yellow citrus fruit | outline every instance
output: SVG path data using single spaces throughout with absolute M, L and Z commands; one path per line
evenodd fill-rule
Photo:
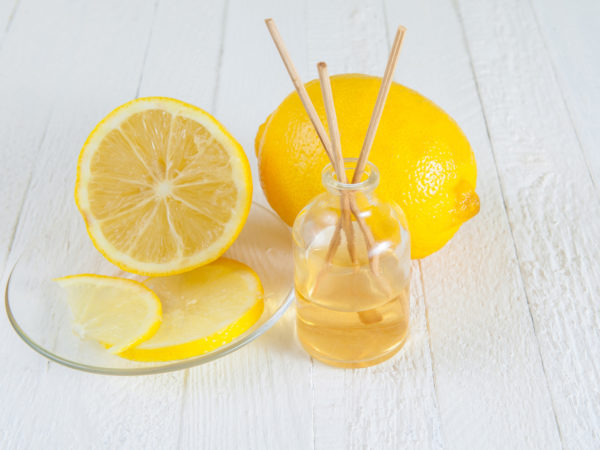
M 91 338 L 103 344 L 112 353 L 119 353 L 152 337 L 159 328 L 162 316 L 161 304 L 157 296 L 149 288 L 138 282 L 128 279 L 89 274 L 83 274 L 63 277 L 55 280 L 67 293 L 67 300 L 73 316 L 74 331 L 82 338 Z
M 474 156 L 468 141 L 454 120 L 435 104 L 418 93 L 397 83 L 393 82 L 369 157 L 380 171 L 380 184 L 377 192 L 384 199 L 395 201 L 405 212 L 411 234 L 411 250 L 413 258 L 422 258 L 440 249 L 454 234 L 463 222 L 474 216 L 479 210 L 479 199 L 475 192 L 476 180 L 476 166 Z M 255 142 L 261 183 L 269 203 L 285 222 L 291 226 L 297 214 L 309 201 L 323 190 L 321 183 L 321 170 L 328 162 L 325 152 L 296 93 L 291 93 L 259 128 Z M 357 74 L 332 76 L 332 88 L 341 136 L 342 149 L 345 157 L 358 157 L 365 135 L 381 82 L 381 78 Z M 327 122 L 318 80 L 313 80 L 305 85 L 323 124 Z
M 152 338 L 121 354 L 125 358 L 141 361 L 168 361 L 186 358 L 206 353 L 228 343 L 251 327 L 260 317 L 264 309 L 262 285 L 256 273 L 242 263 L 225 258 L 221 258 L 210 264 L 186 273 L 165 277 L 150 278 L 143 282 L 156 293 L 161 300 L 163 308 L 163 321 L 158 331 Z
M 184 272 L 216 259 L 230 246 L 240 232 L 249 212 L 252 194 L 252 183 L 249 163 L 241 146 L 211 115 L 196 107 L 171 98 L 151 97 L 133 100 L 114 110 L 95 127 L 84 144 L 78 163 L 75 199 L 94 245 L 109 260 L 126 271 L 147 275 L 164 275 Z

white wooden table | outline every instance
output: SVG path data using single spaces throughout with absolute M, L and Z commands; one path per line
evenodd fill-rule
M 184 99 L 211 111 L 245 146 L 255 175 L 255 201 L 266 202 L 259 187 L 253 141 L 258 126 L 292 88 L 262 20 L 274 16 L 305 81 L 316 77 L 316 61 L 327 60 L 332 73 L 359 72 L 382 74 L 395 27 L 402 22 L 409 29 L 395 79 L 433 99 L 459 122 L 475 150 L 479 173 L 480 215 L 465 225 L 442 251 L 412 265 L 412 335 L 404 350 L 390 361 L 372 368 L 352 371 L 329 368 L 311 360 L 296 344 L 291 309 L 272 330 L 242 350 L 206 366 L 158 376 L 123 378 L 80 373 L 47 361 L 20 341 L 3 314 L 0 320 L 0 448 L 249 449 L 447 448 L 452 449 L 600 449 L 600 263 L 600 2 L 596 0 L 429 0 L 425 1 L 303 0 L 152 1 L 0 0 L 0 112 L 1 166 L 0 270 L 5 271 L 20 246 L 42 232 L 46 218 L 71 208 L 77 154 L 85 138 L 98 120 L 118 105 L 137 96 L 162 95 Z

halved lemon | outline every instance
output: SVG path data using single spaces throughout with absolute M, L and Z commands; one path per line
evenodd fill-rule
M 161 300 L 163 308 L 163 320 L 159 329 L 152 338 L 126 351 L 119 355 L 129 359 L 141 361 L 166 361 L 182 359 L 206 353 L 230 342 L 250 328 L 260 317 L 264 308 L 262 284 L 254 271 L 242 263 L 225 258 L 221 258 L 210 264 L 186 273 L 172 276 L 145 279 L 144 284 L 153 290 Z
M 217 259 L 233 242 L 240 232 L 249 212 L 252 194 L 252 183 L 249 163 L 241 146 L 211 115 L 196 107 L 171 98 L 150 97 L 133 100 L 114 110 L 91 132 L 80 153 L 75 192 L 76 203 L 85 221 L 88 233 L 97 249 L 110 261 L 124 270 L 143 275 L 166 275 L 184 272 Z
M 162 315 L 161 303 L 153 291 L 139 282 L 127 279 L 90 274 L 82 274 L 63 277 L 54 280 L 67 292 L 67 300 L 72 313 L 74 330 L 80 337 L 93 339 L 105 345 L 111 353 L 119 353 L 152 337 L 160 327 Z

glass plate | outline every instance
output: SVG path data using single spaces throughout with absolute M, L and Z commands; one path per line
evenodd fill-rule
M 260 276 L 265 292 L 265 305 L 263 315 L 253 327 L 231 342 L 209 353 L 178 361 L 148 363 L 130 361 L 109 353 L 98 343 L 81 339 L 72 332 L 70 312 L 60 288 L 51 279 L 69 274 L 92 273 L 125 277 L 140 280 L 145 278 L 124 272 L 111 264 L 93 247 L 82 224 L 69 233 L 51 233 L 51 229 L 44 233 L 23 252 L 10 272 L 5 293 L 5 307 L 10 322 L 17 333 L 29 346 L 49 359 L 69 367 L 89 372 L 114 375 L 135 375 L 160 373 L 187 368 L 215 360 L 244 346 L 268 330 L 283 314 L 293 299 L 293 267 L 290 229 L 274 214 L 260 205 L 253 203 L 248 219 L 239 237 L 225 255 L 249 265 Z

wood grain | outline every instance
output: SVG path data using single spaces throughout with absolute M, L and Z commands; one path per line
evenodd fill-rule
M 593 0 L 579 0 L 575 8 L 567 2 L 556 0 L 544 1 L 532 0 L 536 26 L 542 34 L 545 50 L 550 58 L 553 71 L 559 85 L 559 90 L 564 100 L 568 117 L 573 124 L 578 142 L 582 149 L 597 195 L 600 195 L 600 135 L 599 119 L 600 115 L 600 66 L 598 55 L 600 54 L 600 40 L 598 30 L 598 19 L 600 15 L 600 2 Z
M 410 340 L 400 354 L 380 366 L 359 370 L 338 370 L 311 361 L 296 342 L 292 308 L 272 330 L 247 347 L 212 364 L 177 373 L 135 378 L 115 378 L 80 373 L 45 361 L 19 340 L 3 315 L 0 322 L 0 448 L 289 448 L 293 449 L 400 448 L 596 448 L 600 439 L 600 297 L 600 243 L 600 180 L 599 75 L 598 2 L 436 0 L 417 2 L 338 0 L 194 2 L 137 1 L 8 0 L 0 3 L 0 156 L 0 185 L 3 213 L 0 223 L 0 270 L 5 269 L 29 240 L 82 225 L 72 199 L 76 158 L 82 143 L 96 122 L 117 105 L 138 95 L 167 95 L 194 103 L 215 115 L 244 146 L 254 175 L 254 200 L 264 204 L 254 153 L 254 138 L 258 127 L 292 89 L 262 20 L 274 16 L 304 81 L 316 78 L 315 62 L 326 60 L 331 73 L 358 72 L 382 75 L 394 29 L 401 23 L 409 28 L 395 79 L 431 98 L 455 118 L 475 149 L 479 172 L 477 189 L 483 209 L 439 253 L 413 265 Z
M 63 47 L 70 51 L 73 46 L 68 41 L 65 33 L 51 33 L 54 27 L 65 29 L 65 18 L 49 7 L 38 7 L 34 4 L 22 4 L 19 9 L 20 13 L 10 18 L 11 10 L 5 2 L 2 11 L 2 21 L 6 27 L 0 43 L 0 96 L 7 107 L 0 109 L 0 134 L 4 144 L 1 149 L 3 163 L 0 167 L 1 195 L 3 202 L 3 215 L 0 224 L 0 269 L 4 269 L 8 254 L 11 247 L 20 215 L 24 196 L 28 186 L 36 155 L 42 142 L 56 89 L 56 84 L 65 71 L 53 62 L 62 57 L 62 51 L 53 50 Z M 28 409 L 33 401 L 33 393 L 37 392 L 38 379 L 44 368 L 43 361 L 23 344 L 10 327 L 6 317 L 3 313 L 0 322 L 0 358 L 4 363 L 0 372 L 1 402 L 5 406 L 0 413 L 0 446 L 24 445 L 21 435 L 32 433 L 31 423 L 27 415 Z M 35 45 L 45 39 L 48 47 Z M 32 25 L 40 22 L 34 30 Z
M 312 414 L 309 358 L 296 348 L 292 315 L 252 344 L 212 364 L 188 370 L 182 388 L 184 400 L 181 406 L 178 442 L 181 448 L 262 448 L 287 448 L 292 441 L 297 448 L 309 448 L 312 443 Z M 160 92 L 178 94 L 213 113 L 240 141 L 254 166 L 253 140 L 259 125 L 269 113 L 260 113 L 270 99 L 272 84 L 270 79 L 282 74 L 281 83 L 285 93 L 293 88 L 277 59 L 268 71 L 262 63 L 275 51 L 262 21 L 267 16 L 285 9 L 290 13 L 290 6 L 266 1 L 261 7 L 241 1 L 232 1 L 223 8 L 204 9 L 205 26 L 179 27 L 175 58 L 172 40 L 166 35 L 178 25 L 170 21 L 197 14 L 197 1 L 177 3 L 176 13 L 163 13 L 160 8 L 153 34 L 153 43 L 162 39 L 155 33 L 165 30 L 162 37 L 168 44 L 150 47 L 145 73 L 153 74 L 152 78 L 144 76 L 140 92 L 144 95 Z M 179 73 L 178 83 L 160 69 L 167 58 L 173 66 L 170 70 Z M 195 49 L 196 42 L 204 42 L 205 49 Z M 260 193 L 259 185 L 255 180 L 255 192 Z M 190 60 L 187 55 L 197 55 Z
M 317 362 L 313 363 L 315 449 L 371 448 L 374 444 L 379 448 L 442 448 L 440 426 L 436 403 L 424 306 L 418 266 L 414 264 L 411 284 L 411 339 L 398 356 L 376 367 L 358 370 L 346 370 L 334 369 Z M 362 72 L 381 76 L 385 67 L 392 37 L 387 36 L 384 12 L 380 3 L 352 1 L 325 3 L 313 1 L 308 3 L 307 26 L 309 31 L 308 46 L 309 66 L 312 72 L 307 81 L 317 76 L 313 63 L 319 60 L 327 61 L 331 73 L 350 72 Z M 334 16 L 338 18 L 334 22 L 326 19 Z
M 12 249 L 16 255 L 30 239 L 46 236 L 50 243 L 54 232 L 69 234 L 74 227 L 83 227 L 72 197 L 77 156 L 82 144 L 91 129 L 111 109 L 135 95 L 141 72 L 144 52 L 152 25 L 153 5 L 143 1 L 134 2 L 74 3 L 69 1 L 39 2 L 23 1 L 2 49 L 2 55 L 15 54 L 10 73 L 12 77 L 7 84 L 16 94 L 11 100 L 14 118 L 9 132 L 18 135 L 9 159 L 29 177 L 25 169 L 34 168 Z M 92 445 L 102 448 L 122 448 L 149 447 L 161 442 L 166 447 L 175 446 L 177 437 L 167 430 L 177 428 L 181 401 L 179 387 L 182 374 L 130 379 L 92 376 L 49 363 L 19 341 L 3 315 L 0 332 L 3 368 L 0 372 L 2 393 L 0 448 L 83 448 Z M 32 119 L 32 142 L 27 124 Z M 39 122 L 43 123 L 37 136 L 35 125 Z M 28 160 L 14 160 L 27 155 Z M 20 171 L 12 169 L 13 177 Z M 3 187 L 12 188 L 3 181 Z
M 65 31 L 67 19 L 53 11 L 50 5 L 39 6 L 34 3 L 23 1 L 16 10 L 9 2 L 3 2 L 0 11 L 0 25 L 2 32 L 0 39 L 0 98 L 6 107 L 0 108 L 0 134 L 3 144 L 0 150 L 3 163 L 0 167 L 0 195 L 3 201 L 3 218 L 0 222 L 0 268 L 4 268 L 7 256 L 13 240 L 24 197 L 38 150 L 42 142 L 54 100 L 59 94 L 58 86 L 67 69 L 56 62 L 65 62 L 65 51 L 69 52 L 74 45 Z M 46 45 L 38 45 L 45 40 Z
M 600 289 L 600 268 L 597 263 L 600 252 L 600 204 L 580 145 L 571 121 L 544 42 L 539 32 L 531 5 L 513 0 L 502 5 L 460 3 L 460 13 L 463 21 L 491 137 L 508 215 L 515 243 L 518 260 L 554 406 L 563 445 L 567 448 L 592 448 L 600 443 L 600 379 L 597 358 L 600 348 L 600 301 L 597 293 Z M 492 20 L 497 24 L 493 29 L 482 26 L 483 22 Z M 504 72 L 502 78 L 495 75 L 500 71 Z
M 481 199 L 481 211 L 476 217 L 464 225 L 446 247 L 421 262 L 433 357 L 433 364 L 443 433 L 447 448 L 556 448 L 560 446 L 550 398 L 518 268 L 508 221 L 504 211 L 501 188 L 497 176 L 493 156 L 470 59 L 457 14 L 449 2 L 434 1 L 403 6 L 388 2 L 388 19 L 403 20 L 409 30 L 416 31 L 407 35 L 400 72 L 408 84 L 436 102 L 455 118 L 468 137 L 475 153 L 478 169 L 477 191 Z

